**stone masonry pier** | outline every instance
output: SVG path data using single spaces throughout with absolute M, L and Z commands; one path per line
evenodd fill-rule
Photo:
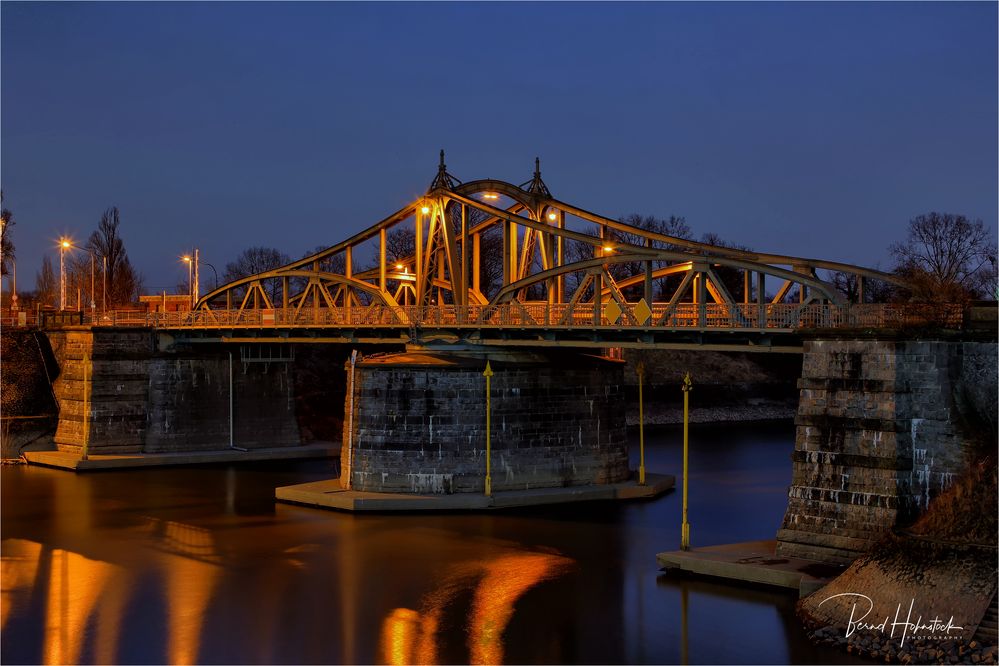
M 60 452 L 81 453 L 84 437 L 84 414 L 89 408 L 89 454 L 139 454 L 220 451 L 233 445 L 246 449 L 300 446 L 301 442 L 295 412 L 293 379 L 295 370 L 291 363 L 243 363 L 237 349 L 171 349 L 167 339 L 148 329 L 81 328 L 47 332 L 60 373 L 53 383 L 59 407 L 59 419 L 55 441 Z M 85 356 L 90 358 L 89 376 L 85 377 Z M 230 351 L 235 352 L 235 360 L 230 361 Z M 89 387 L 89 403 L 84 398 Z
M 573 352 L 536 354 L 503 352 L 457 354 L 414 351 L 405 353 L 374 356 L 358 362 L 353 371 L 353 398 L 348 394 L 341 461 L 343 485 L 357 491 L 435 494 L 484 492 L 486 383 L 483 374 L 487 358 L 493 370 L 491 397 L 491 479 L 494 492 L 616 483 L 628 478 L 622 362 Z
M 995 447 L 997 353 L 995 342 L 946 339 L 910 340 L 870 337 L 805 340 L 791 487 L 788 494 L 788 506 L 778 537 L 778 556 L 848 564 L 895 527 L 911 523 L 936 495 L 966 469 L 975 441 L 992 438 L 985 446 Z

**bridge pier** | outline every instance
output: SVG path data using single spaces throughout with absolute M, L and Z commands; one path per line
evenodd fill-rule
M 341 485 L 359 491 L 430 494 L 483 493 L 485 472 L 485 380 L 482 374 L 488 359 L 495 374 L 492 378 L 491 458 L 493 491 L 501 491 L 616 483 L 629 477 L 626 435 L 622 362 L 575 352 L 550 351 L 543 353 L 504 351 L 445 353 L 416 348 L 403 353 L 370 356 L 355 364 L 351 391 L 351 367 L 347 367 L 348 394 L 345 409 Z
M 294 447 L 302 445 L 295 409 L 294 366 L 288 362 L 244 362 L 236 345 L 174 349 L 171 338 L 149 329 L 82 328 L 51 331 L 47 334 L 60 371 L 52 386 L 60 408 L 55 443 L 62 453 L 82 453 L 85 434 L 85 413 L 89 414 L 89 454 L 147 454 L 224 451 L 232 445 L 244 449 Z M 90 358 L 90 368 L 85 372 L 85 358 Z
M 778 556 L 848 564 L 892 530 L 912 523 L 934 498 L 985 451 L 995 450 L 997 345 L 994 340 L 947 338 L 914 340 L 883 333 L 879 336 L 845 335 L 805 341 L 792 478 L 786 514 L 778 534 Z

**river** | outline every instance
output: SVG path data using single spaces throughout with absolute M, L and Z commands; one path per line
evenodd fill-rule
M 4 663 L 814 663 L 842 662 L 847 655 L 811 646 L 793 615 L 795 594 L 661 574 L 654 555 L 679 546 L 680 492 L 634 503 L 591 503 L 475 514 L 350 515 L 273 502 L 273 487 L 331 477 L 332 461 L 296 462 L 81 473 L 11 465 L 2 469 L 2 637 L 0 657 Z M 694 546 L 773 537 L 782 518 L 791 471 L 794 428 L 790 422 L 691 426 L 690 521 Z M 646 469 L 680 476 L 682 430 L 666 426 L 648 431 Z M 631 453 L 637 466 L 637 432 Z

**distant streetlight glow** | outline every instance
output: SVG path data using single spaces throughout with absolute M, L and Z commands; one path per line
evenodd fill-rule
M 613 253 L 614 247 L 609 245 L 604 245 L 603 248 L 602 248 L 605 254 L 609 253 Z

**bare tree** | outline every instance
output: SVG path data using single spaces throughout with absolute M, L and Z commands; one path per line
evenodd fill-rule
M 58 286 L 53 270 L 51 261 L 48 255 L 43 255 L 42 260 L 41 270 L 36 276 L 36 296 L 37 302 L 44 306 L 55 306 Z
M 713 269 L 722 282 L 732 298 L 737 302 L 741 302 L 744 289 L 744 274 L 742 270 L 725 266 L 717 266 Z M 750 247 L 729 243 L 716 233 L 709 232 L 702 235 L 701 242 L 722 248 L 750 251 Z
M 5 208 L 0 209 L 0 275 L 8 275 L 8 263 L 15 259 L 15 246 L 12 240 L 12 231 L 15 224 L 14 218 L 12 212 Z M 2 206 L 3 194 L 0 189 L 0 206 Z
M 906 240 L 892 245 L 890 251 L 896 262 L 895 272 L 907 279 L 913 289 L 901 295 L 920 300 L 939 302 L 957 302 L 972 298 L 995 297 L 994 289 L 989 294 L 990 286 L 995 284 L 995 268 L 996 245 L 994 234 L 986 230 L 981 220 L 971 221 L 963 215 L 932 212 L 911 219 Z
M 258 247 L 251 247 L 240 253 L 234 261 L 228 263 L 223 272 L 222 281 L 226 283 L 278 268 L 290 262 L 290 258 L 285 254 L 274 248 Z M 268 280 L 263 285 L 272 303 L 277 303 L 281 294 L 281 285 L 279 280 Z M 245 288 L 241 287 L 233 290 L 238 299 L 245 293 Z
M 834 287 L 847 298 L 849 302 L 858 302 L 860 295 L 860 282 L 857 274 L 834 271 L 829 275 L 829 280 Z M 893 285 L 882 280 L 867 278 L 864 282 L 864 302 L 875 303 L 889 302 L 894 299 L 895 289 Z
M 395 263 L 414 255 L 416 246 L 415 237 L 415 230 L 408 226 L 399 226 L 390 231 L 386 236 L 386 258 L 388 263 Z
M 118 208 L 114 206 L 105 210 L 101 217 L 97 230 L 90 235 L 86 246 L 88 250 L 94 254 L 97 260 L 101 260 L 105 265 L 98 269 L 106 272 L 107 298 L 107 306 L 111 308 L 136 302 L 142 289 L 142 276 L 133 267 L 129 259 L 119 232 L 120 220 L 120 213 Z M 83 268 L 78 268 L 73 272 L 79 272 Z

